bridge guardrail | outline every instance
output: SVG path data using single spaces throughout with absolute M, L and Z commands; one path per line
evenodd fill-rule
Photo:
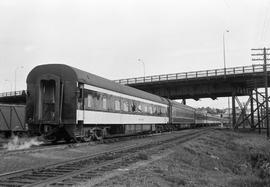
M 16 91 L 6 92 L 0 93 L 0 97 L 4 97 L 19 96 L 27 94 L 26 93 L 26 91 L 24 90 L 19 90 L 21 91 Z
M 133 84 L 150 82 L 165 81 L 171 80 L 188 79 L 202 78 L 213 77 L 211 78 L 216 77 L 230 75 L 234 75 L 256 73 L 263 72 L 264 70 L 264 65 L 262 64 L 257 64 L 259 65 L 245 66 L 229 68 L 224 69 L 224 68 L 220 69 L 208 70 L 196 71 L 179 73 L 169 74 L 156 75 L 143 77 L 132 78 L 116 80 L 115 82 L 117 83 L 124 84 Z M 270 71 L 270 66 L 268 63 L 267 66 L 267 71 Z

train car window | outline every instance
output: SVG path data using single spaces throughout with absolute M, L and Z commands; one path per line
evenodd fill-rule
M 136 105 L 134 101 L 133 101 L 131 105 L 131 108 L 132 112 L 136 112 Z
M 128 102 L 127 101 L 123 101 L 123 110 L 127 112 L 128 112 Z
M 98 110 L 102 110 L 102 97 L 101 93 L 97 92 L 93 92 L 94 106 L 94 108 Z
M 153 113 L 152 106 L 153 105 L 148 105 L 148 111 L 151 115 Z
M 102 108 L 105 110 L 107 110 L 107 98 L 105 97 L 103 97 L 102 102 Z
M 89 108 L 93 108 L 93 99 L 92 95 L 88 94 L 87 101 L 87 107 Z
M 116 99 L 114 103 L 115 105 L 115 110 L 120 110 L 120 102 L 117 98 L 117 101 Z
M 162 115 L 166 115 L 166 108 L 164 107 L 162 107 L 161 110 Z
M 159 105 L 157 108 L 157 114 L 159 115 L 163 114 L 161 112 L 161 107 Z
M 144 104 L 144 112 L 147 113 L 148 111 L 148 109 L 147 104 Z
M 138 106 L 138 112 L 142 112 L 142 105 L 140 103 Z
M 155 106 L 153 106 L 153 114 L 157 114 L 157 107 Z
M 113 96 L 111 95 L 107 95 L 107 106 L 108 110 L 111 110 L 109 111 L 114 110 Z
M 141 103 L 141 112 L 144 112 L 144 103 Z
M 169 114 L 169 108 L 166 108 L 165 106 L 165 113 L 164 111 L 165 115 L 167 115 Z

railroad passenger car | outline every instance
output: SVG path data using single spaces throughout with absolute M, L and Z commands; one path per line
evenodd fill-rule
M 195 113 L 195 120 L 196 126 L 205 126 L 213 124 L 216 125 L 220 125 L 221 123 L 221 118 L 218 116 L 216 116 L 212 114 L 206 112 L 202 112 L 198 110 L 196 110 Z
M 57 138 L 80 137 L 86 140 L 93 137 L 99 138 L 107 135 L 116 134 L 128 134 L 146 131 L 154 131 L 157 124 L 166 124 L 169 122 L 168 109 L 169 104 L 168 100 L 152 94 L 129 87 L 118 84 L 114 82 L 72 67 L 61 64 L 49 64 L 35 67 L 29 74 L 27 78 L 27 100 L 26 119 L 31 133 L 38 134 L 46 134 L 47 139 L 56 140 Z
M 207 116 L 210 115 L 206 112 L 204 112 L 197 110 L 196 109 L 195 116 L 195 122 L 197 125 L 202 124 L 206 124 L 207 122 Z
M 189 106 L 178 103 L 179 102 L 169 100 L 170 106 L 170 112 L 171 110 L 170 117 L 170 124 L 172 124 L 175 128 L 179 129 L 180 128 L 185 128 L 193 126 L 195 123 L 195 109 Z

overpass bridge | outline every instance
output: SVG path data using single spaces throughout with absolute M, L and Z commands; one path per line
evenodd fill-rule
M 228 97 L 234 95 L 241 96 L 250 95 L 250 93 L 253 89 L 258 88 L 264 87 L 264 70 L 263 65 L 254 65 L 250 66 L 244 66 L 238 67 L 199 71 L 169 74 L 158 75 L 134 78 L 123 79 L 117 80 L 115 82 L 126 85 L 158 95 L 168 98 L 173 99 L 193 99 L 197 100 L 201 98 L 210 98 L 215 99 L 218 97 Z M 270 71 L 270 65 L 267 65 L 267 71 Z
M 268 128 L 265 122 L 269 112 L 267 105 L 269 98 L 266 98 L 264 93 L 259 92 L 260 88 L 268 87 L 270 78 L 269 80 L 270 65 L 259 64 L 257 65 L 246 66 L 227 68 L 189 72 L 149 76 L 116 80 L 115 82 L 126 85 L 171 99 L 183 99 L 185 104 L 185 99 L 193 99 L 198 100 L 201 98 L 210 98 L 215 99 L 218 97 L 232 97 L 232 117 L 233 127 L 236 128 L 243 126 L 244 127 L 248 125 L 253 128 L 257 128 L 260 130 Z M 248 100 L 244 105 L 239 101 L 238 96 L 249 96 Z M 238 119 L 236 119 L 236 102 L 241 110 L 241 113 Z M 268 80 L 266 85 L 266 76 Z

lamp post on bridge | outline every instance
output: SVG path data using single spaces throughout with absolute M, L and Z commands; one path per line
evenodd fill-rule
M 223 54 L 224 68 L 224 73 L 226 76 L 226 52 L 225 37 L 225 33 L 228 33 L 229 31 L 230 30 L 225 30 L 223 33 Z
M 143 60 L 139 58 L 138 61 L 138 62 L 142 62 L 143 66 L 143 71 L 144 69 L 143 73 L 144 71 L 144 78 L 145 76 L 145 64 Z
M 224 70 L 224 74 L 226 77 L 226 51 L 225 38 L 225 34 L 230 32 L 229 30 L 225 30 L 224 32 L 223 30 L 223 56 Z M 228 111 L 229 123 L 229 125 L 231 121 L 230 108 L 230 97 L 228 97 Z

